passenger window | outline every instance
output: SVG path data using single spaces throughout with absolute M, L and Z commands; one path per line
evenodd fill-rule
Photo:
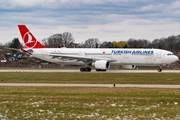
M 169 56 L 170 55 L 175 55 L 172 53 L 173 54 L 170 53 L 166 54 Z

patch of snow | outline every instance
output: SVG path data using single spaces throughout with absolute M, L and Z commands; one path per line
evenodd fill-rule
M 86 106 L 90 105 L 88 103 L 84 103 L 83 105 L 88 105 Z
M 150 110 L 150 108 L 145 108 L 145 110 Z
M 95 104 L 91 103 L 93 104 L 88 105 L 91 106 L 95 106 Z
M 52 114 L 52 111 L 49 111 L 50 114 Z
M 111 104 L 111 106 L 116 106 L 116 104 Z
M 97 113 L 98 112 L 102 109 L 96 109 Z
M 121 118 L 118 116 L 114 118 L 119 119 Z
M 154 112 L 152 117 L 155 117 L 156 116 L 156 112 L 155 114 Z
M 3 101 L 5 102 L 1 102 L 4 103 L 9 103 L 9 101 Z
M 99 116 L 99 114 L 97 113 L 94 114 L 97 116 Z
M 178 105 L 178 102 L 174 102 L 174 105 Z
M 39 110 L 40 112 L 44 112 L 44 110 Z
M 107 117 L 107 115 L 102 115 L 101 118 L 103 118 Z
M 124 105 L 119 105 L 121 107 Z

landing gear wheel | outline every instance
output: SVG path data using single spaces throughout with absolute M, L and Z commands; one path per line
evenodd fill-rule
M 160 68 L 159 67 L 158 72 L 162 72 L 162 69 Z
M 82 72 L 85 72 L 87 70 L 84 68 L 80 68 L 81 73 Z
M 91 72 L 91 68 L 86 68 L 87 73 L 88 72 Z
M 83 72 L 91 72 L 91 68 L 80 68 L 80 71 Z
M 158 72 L 162 72 L 162 68 L 161 65 L 159 65 Z
M 100 69 L 96 69 L 96 71 L 100 71 Z

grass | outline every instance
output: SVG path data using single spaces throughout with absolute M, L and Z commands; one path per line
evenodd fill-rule
M 0 115 L 1 119 L 28 119 L 32 120 L 41 119 L 102 119 L 149 119 L 180 119 L 180 89 L 175 89 L 139 88 L 109 88 L 87 87 L 0 87 Z
M 3 79 L 5 83 L 86 83 L 101 84 L 99 83 L 108 84 L 115 84 L 113 83 L 120 84 L 180 84 L 180 74 L 178 73 L 36 73 L 16 72 L 9 72 L 3 73 L 4 72 L 0 73 L 0 80 L 2 80 Z
M 71 119 L 69 120 L 80 119 L 88 120 L 95 119 L 145 119 L 149 120 L 154 119 L 180 119 L 180 89 L 169 89 L 147 88 L 121 88 L 113 87 L 115 88 L 82 87 L 0 87 L 0 119 L 28 119 L 32 120 L 47 119 Z M 116 83 L 129 84 L 127 83 L 136 84 L 180 84 L 180 74 L 176 73 L 108 73 L 37 73 L 15 72 L 10 72 L 6 73 L 0 73 L 0 79 L 2 79 L 7 83 L 75 83 Z

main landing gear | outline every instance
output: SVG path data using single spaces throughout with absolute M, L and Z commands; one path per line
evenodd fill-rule
M 159 66 L 158 71 L 158 72 L 162 72 L 162 70 L 161 66 Z
M 91 72 L 91 68 L 80 68 L 80 71 L 83 72 Z

